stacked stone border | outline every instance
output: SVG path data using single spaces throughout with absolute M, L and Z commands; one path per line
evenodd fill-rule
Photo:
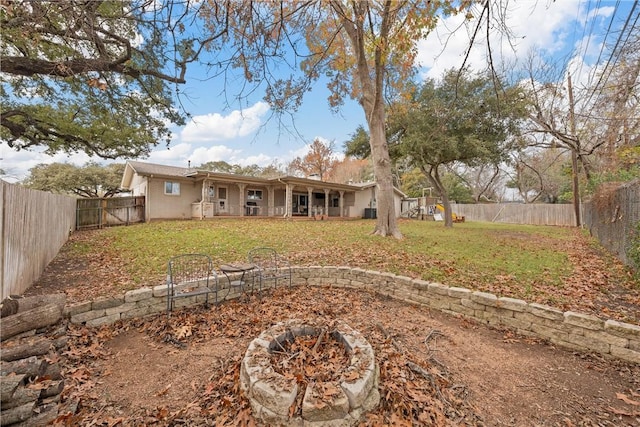
M 241 389 L 246 393 L 251 405 L 254 416 L 270 426 L 319 426 L 346 427 L 355 425 L 362 414 L 369 411 L 379 404 L 380 396 L 378 391 L 379 379 L 379 368 L 376 363 L 373 349 L 364 336 L 344 322 L 338 321 L 333 326 L 330 336 L 341 343 L 350 356 L 350 365 L 345 368 L 345 372 L 354 371 L 360 373 L 356 380 L 345 380 L 335 383 L 337 391 L 330 401 L 320 405 L 312 383 L 307 386 L 303 394 L 301 415 L 291 418 L 289 414 L 291 406 L 294 405 L 299 391 L 299 386 L 295 378 L 289 379 L 276 371 L 271 362 L 271 352 L 280 349 L 287 341 L 291 342 L 297 336 L 319 336 L 323 327 L 316 322 L 291 319 L 276 324 L 262 333 L 250 343 L 241 364 L 240 375 Z
M 640 364 L 640 326 L 570 311 L 564 312 L 555 308 L 514 298 L 503 297 L 459 287 L 452 287 L 441 284 L 394 274 L 357 268 L 325 266 L 321 267 L 292 267 L 293 286 L 328 286 L 341 288 L 370 290 L 400 300 L 438 310 L 445 313 L 463 316 L 494 327 L 506 327 L 522 335 L 545 339 L 558 346 L 574 350 L 597 353 Z M 65 313 L 72 322 L 94 327 L 113 323 L 119 320 L 155 314 L 166 310 L 166 284 L 151 288 L 147 287 L 129 291 L 120 296 L 107 297 L 66 306 Z M 204 301 L 204 295 L 178 299 L 176 308 L 189 306 Z M 237 293 L 224 296 L 226 300 L 240 297 Z M 224 288 L 218 296 L 220 301 L 225 293 Z M 224 286 L 224 279 L 219 280 Z

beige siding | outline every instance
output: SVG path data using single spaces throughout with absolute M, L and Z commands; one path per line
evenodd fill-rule
M 147 178 L 134 174 L 132 180 L 131 184 L 132 196 L 146 196 L 147 184 Z
M 191 203 L 201 200 L 201 194 L 202 188 L 200 183 L 197 184 L 190 180 L 153 178 L 149 178 L 149 187 L 147 202 L 147 211 L 150 215 L 149 219 L 191 219 Z M 165 181 L 180 182 L 180 195 L 168 195 L 164 193 L 165 185 Z
M 395 214 L 398 219 L 401 215 L 402 203 L 402 198 L 398 193 L 394 191 L 394 198 Z
M 372 207 L 371 202 L 375 199 L 376 189 L 375 185 L 370 187 L 362 189 L 362 191 L 356 192 L 353 206 L 350 210 L 350 217 L 362 217 L 364 214 L 364 209 Z M 396 217 L 400 217 L 402 201 L 402 196 L 398 192 L 394 191 L 393 198 L 393 202 L 394 204 Z M 377 205 L 373 207 L 377 207 Z
M 349 216 L 354 217 L 360 217 L 364 216 L 364 208 L 372 208 L 371 204 L 374 198 L 375 187 L 369 187 L 355 193 L 352 207 L 350 207 L 349 212 Z

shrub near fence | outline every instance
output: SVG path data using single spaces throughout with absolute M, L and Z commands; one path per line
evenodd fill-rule
M 75 220 L 76 198 L 29 189 L 0 180 L 0 198 L 2 205 L 0 223 L 0 281 L 1 295 L 2 299 L 11 294 L 22 294 L 40 275 L 47 265 L 57 254 L 75 228 Z

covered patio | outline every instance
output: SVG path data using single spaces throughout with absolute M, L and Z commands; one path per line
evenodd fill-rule
M 357 192 L 361 188 L 351 185 L 325 182 L 314 179 L 293 177 L 289 176 L 271 179 L 267 179 L 201 171 L 196 171 L 186 176 L 194 179 L 196 184 L 200 186 L 201 198 L 191 204 L 191 215 L 195 220 L 218 216 L 228 216 L 241 217 L 248 216 L 293 218 L 294 217 L 307 217 L 340 218 L 353 216 Z

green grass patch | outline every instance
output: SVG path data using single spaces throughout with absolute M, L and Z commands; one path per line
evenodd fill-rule
M 162 282 L 168 259 L 175 255 L 187 253 L 204 253 L 210 255 L 216 264 L 245 260 L 250 248 L 262 246 L 274 247 L 295 265 L 343 265 L 390 272 L 455 285 L 477 288 L 479 283 L 490 287 L 498 281 L 521 287 L 522 296 L 533 291 L 535 283 L 558 286 L 571 271 L 571 266 L 558 244 L 572 236 L 567 229 L 552 227 L 539 227 L 481 223 L 456 224 L 455 228 L 444 228 L 441 223 L 421 221 L 402 221 L 400 226 L 405 238 L 400 240 L 372 235 L 374 221 L 287 221 L 271 219 L 226 219 L 210 221 L 169 221 L 106 229 L 102 231 L 92 251 L 116 260 L 136 284 L 156 284 Z

